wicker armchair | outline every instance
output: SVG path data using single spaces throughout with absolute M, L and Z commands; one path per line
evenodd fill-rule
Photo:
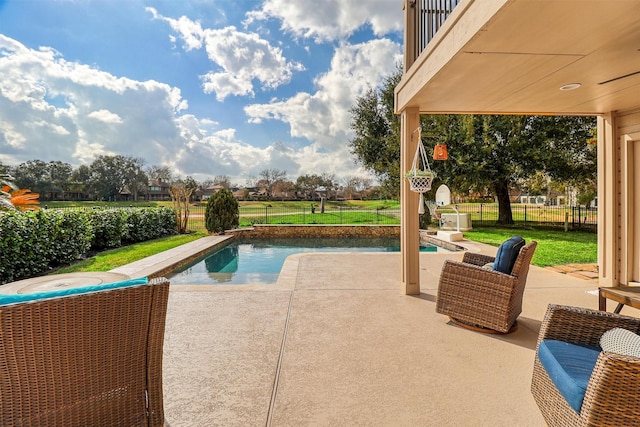
M 572 409 L 556 388 L 540 361 L 539 354 L 540 343 L 544 340 L 555 340 L 598 347 L 600 338 L 604 332 L 617 327 L 626 329 L 636 333 L 640 333 L 640 319 L 599 311 L 568 306 L 550 305 L 542 324 L 538 339 L 531 389 L 535 400 L 549 426 L 640 426 L 640 359 L 601 351 L 589 380 L 579 413 Z
M 521 312 L 522 300 L 530 264 L 538 242 L 532 241 L 523 247 L 518 254 L 511 275 L 481 268 L 486 264 L 494 261 L 494 257 L 473 253 L 465 253 L 462 262 L 448 260 L 444 263 L 439 283 L 436 308 L 437 312 L 449 316 L 454 323 L 482 332 L 507 333 L 515 326 L 517 318 Z
M 169 282 L 161 277 L 147 284 L 28 302 L 0 306 L 0 426 L 162 426 L 164 422 L 162 386 L 162 357 Z

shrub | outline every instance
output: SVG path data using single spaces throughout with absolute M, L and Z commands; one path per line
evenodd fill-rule
M 91 249 L 102 249 L 121 246 L 122 241 L 134 242 L 152 239 L 177 232 L 175 214 L 171 208 L 144 208 L 136 209 L 122 208 L 88 211 L 79 209 L 57 210 L 40 210 L 36 212 L 8 211 L 0 211 L 0 280 L 0 284 L 31 277 L 44 273 L 55 267 L 70 263 L 81 257 Z
M 139 242 L 153 239 L 177 232 L 176 216 L 173 210 L 169 208 L 164 207 L 160 208 L 137 208 L 123 209 L 126 233 L 121 240 L 131 243 Z
M 0 212 L 0 262 L 0 284 L 35 276 L 46 272 L 54 266 L 73 261 L 88 251 L 92 235 L 90 223 L 87 216 L 84 212 L 76 210 L 64 211 L 50 211 L 42 210 L 35 212 L 26 212 L 14 211 Z
M 428 229 L 431 224 L 432 226 L 432 217 L 430 213 L 426 212 L 425 214 L 419 215 L 419 228 L 422 229 Z
M 53 257 L 50 261 L 53 266 L 61 265 L 70 263 L 80 258 L 89 251 L 94 234 L 94 231 L 88 213 L 82 210 L 66 210 L 62 211 L 47 211 L 46 215 L 53 219 L 55 223 L 54 232 L 51 246 Z
M 90 217 L 94 232 L 94 235 L 91 246 L 94 249 L 105 249 L 119 247 L 122 243 L 122 237 L 126 235 L 125 219 L 123 213 L 123 209 L 101 209 L 91 211 Z
M 211 196 L 207 203 L 205 214 L 205 226 L 210 233 L 221 233 L 226 230 L 238 227 L 239 223 L 239 206 L 238 202 L 230 191 L 226 189 L 222 189 Z

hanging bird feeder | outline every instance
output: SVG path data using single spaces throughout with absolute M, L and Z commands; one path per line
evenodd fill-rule
M 420 193 L 418 214 L 425 214 L 423 193 L 428 192 L 431 188 L 435 173 L 430 168 L 423 143 L 421 137 L 421 129 L 420 127 L 413 132 L 419 131 L 419 139 L 411 168 L 405 175 L 410 184 L 410 190 L 416 192 Z
M 447 146 L 444 144 L 436 144 L 434 148 L 433 158 L 438 161 L 441 160 L 447 160 L 448 158 Z

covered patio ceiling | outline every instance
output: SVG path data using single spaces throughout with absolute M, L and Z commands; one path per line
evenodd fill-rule
M 421 54 L 406 72 L 396 90 L 396 113 L 416 106 L 421 113 L 504 113 L 577 115 L 590 115 L 631 108 L 638 105 L 640 96 L 640 0 L 462 0 Z M 574 90 L 561 90 L 563 86 L 577 83 L 581 85 Z

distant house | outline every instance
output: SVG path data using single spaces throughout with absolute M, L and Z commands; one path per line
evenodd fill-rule
M 240 200 L 246 200 L 252 196 L 257 197 L 258 193 L 256 188 L 231 187 L 229 189 L 232 193 L 235 199 Z M 199 188 L 196 194 L 196 199 L 200 201 L 207 201 L 212 195 L 225 188 L 224 186 L 218 185 L 214 185 L 209 187 L 203 188 Z
M 206 187 L 200 187 L 196 192 L 196 198 L 201 201 L 207 201 L 212 195 L 216 193 L 222 189 L 224 189 L 224 187 L 220 185 L 212 185 L 214 186 Z
M 171 200 L 171 196 L 169 192 L 170 187 L 170 183 L 159 180 L 155 181 L 150 181 L 148 185 L 145 197 L 146 201 L 167 201 Z

